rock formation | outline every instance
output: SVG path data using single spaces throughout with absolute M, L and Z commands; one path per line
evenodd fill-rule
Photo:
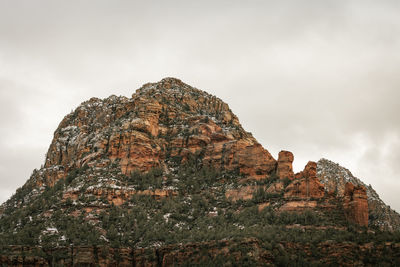
M 317 163 L 309 161 L 302 172 L 296 174 L 295 179 L 286 189 L 284 197 L 287 198 L 296 198 L 307 199 L 314 198 L 319 199 L 324 197 L 324 187 L 316 176 L 316 171 Z
M 208 264 L 221 260 L 223 265 L 228 257 L 232 265 L 242 259 L 246 265 L 276 264 L 287 265 L 287 254 L 298 265 L 332 264 L 331 260 L 317 261 L 311 243 L 330 257 L 329 249 L 348 252 L 350 248 L 368 252 L 363 256 L 368 262 L 370 253 L 384 251 L 382 247 L 369 251 L 372 246 L 355 232 L 348 231 L 348 222 L 360 226 L 371 227 L 370 235 L 375 235 L 375 228 L 394 231 L 400 228 L 400 218 L 382 202 L 370 186 L 366 186 L 345 169 L 325 160 L 309 162 L 301 172 L 294 174 L 292 165 L 294 157 L 290 151 L 280 151 L 277 161 L 250 133 L 245 131 L 227 104 L 218 98 L 188 85 L 175 78 L 165 78 L 159 82 L 145 84 L 130 98 L 113 96 L 105 99 L 92 98 L 84 102 L 64 118 L 56 130 L 43 167 L 33 172 L 29 180 L 6 202 L 0 206 L 0 265 L 109 265 L 168 266 L 188 263 L 204 263 L 205 256 L 210 257 Z M 393 238 L 390 249 L 394 259 L 400 249 Z M 322 237 L 332 239 L 335 244 L 325 244 L 325 240 L 314 240 Z M 347 244 L 349 240 L 360 243 L 360 247 Z M 305 253 L 298 253 L 297 247 L 304 247 Z M 306 263 L 299 255 L 312 261 Z M 376 237 L 387 240 L 386 235 Z
M 361 186 L 354 186 L 352 183 L 348 182 L 345 186 L 344 202 L 343 205 L 346 215 L 349 221 L 362 226 L 368 226 L 368 207 L 367 196 L 365 187 Z
M 186 162 L 188 155 L 201 155 L 203 163 L 228 170 L 237 170 L 244 175 L 257 179 L 265 178 L 275 167 L 276 162 L 267 150 L 262 147 L 251 135 L 243 130 L 238 119 L 224 102 L 217 98 L 185 84 L 178 79 L 167 78 L 158 83 L 145 85 L 129 98 L 112 96 L 104 100 L 93 98 L 79 106 L 76 110 L 64 118 L 55 132 L 53 141 L 47 154 L 45 167 L 42 171 L 45 178 L 45 183 L 53 184 L 59 179 L 66 176 L 69 170 L 87 164 L 96 163 L 100 168 L 117 160 L 123 174 L 128 174 L 135 170 L 146 171 L 154 167 L 168 168 L 168 162 L 164 161 L 170 156 Z M 102 162 L 95 162 L 100 158 Z
M 349 170 L 333 162 L 326 159 L 320 159 L 317 164 L 317 176 L 324 185 L 326 191 L 339 197 L 345 197 L 346 185 L 349 182 L 356 186 L 361 186 L 366 189 L 368 204 L 368 213 L 369 220 L 368 225 L 378 227 L 383 230 L 387 230 L 392 231 L 400 228 L 400 215 L 384 203 L 372 187 L 365 184 L 359 179 L 353 176 Z
M 293 154 L 291 152 L 287 151 L 280 151 L 278 156 L 277 167 L 277 176 L 281 179 L 288 178 L 292 180 L 294 177 L 293 169 L 292 165 L 294 158 Z

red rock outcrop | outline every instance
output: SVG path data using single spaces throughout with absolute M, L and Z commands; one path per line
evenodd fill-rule
M 294 176 L 293 168 L 292 165 L 294 158 L 293 154 L 291 152 L 287 151 L 280 151 L 278 156 L 277 167 L 277 176 L 281 179 L 288 178 L 292 180 L 293 180 Z
M 269 186 L 266 190 L 267 193 L 272 194 L 277 194 L 281 193 L 284 188 L 284 183 L 282 181 L 278 181 L 274 183 Z
M 365 187 L 367 191 L 368 209 L 368 215 L 369 219 L 368 224 L 369 227 L 373 226 L 387 231 L 395 231 L 400 230 L 400 215 L 389 206 L 384 203 L 376 191 L 372 187 L 371 185 L 367 185 L 355 176 L 347 169 L 332 161 L 325 159 L 318 160 L 317 172 L 317 176 L 324 185 L 327 192 L 339 197 L 344 197 L 345 193 L 345 186 L 347 182 L 351 182 L 354 185 L 360 185 Z
M 365 187 L 361 186 L 356 186 L 349 182 L 345 186 L 345 190 L 343 206 L 348 221 L 359 225 L 368 227 L 368 204 L 366 191 Z
M 317 202 L 315 201 L 290 201 L 281 206 L 279 210 L 282 211 L 292 211 L 301 212 L 306 210 L 313 209 L 317 207 Z
M 243 130 L 237 118 L 231 111 L 228 105 L 216 97 L 189 86 L 177 79 L 167 78 L 157 83 L 146 84 L 135 92 L 131 98 L 112 96 L 103 100 L 93 98 L 83 103 L 73 112 L 65 117 L 55 132 L 53 141 L 48 151 L 43 173 L 45 183 L 52 185 L 59 179 L 65 177 L 71 169 L 78 168 L 86 164 L 90 164 L 101 159 L 105 162 L 111 163 L 117 161 L 123 174 L 130 174 L 133 170 L 147 171 L 154 167 L 167 168 L 169 158 L 180 159 L 183 163 L 192 155 L 201 156 L 204 163 L 215 167 L 230 170 L 237 170 L 246 176 L 258 179 L 267 178 L 276 166 L 276 160 L 255 139 L 251 134 Z M 61 172 L 49 171 L 56 166 Z
M 315 162 L 309 161 L 302 172 L 300 172 L 300 174 L 302 177 L 311 178 L 317 178 L 317 163 Z
M 0 206 L 0 219 L 5 217 L 7 224 L 0 236 L 11 243 L 31 232 L 31 225 L 39 225 L 43 229 L 35 231 L 36 253 L 31 248 L 1 245 L 0 264 L 40 266 L 44 265 L 155 266 L 167 266 L 202 263 L 203 255 L 212 255 L 211 262 L 221 256 L 234 262 L 242 257 L 255 260 L 252 265 L 274 265 L 278 260 L 297 259 L 292 254 L 284 252 L 286 244 L 289 252 L 306 257 L 318 257 L 323 253 L 334 259 L 325 263 L 334 264 L 341 253 L 346 255 L 339 265 L 344 266 L 352 249 L 364 250 L 354 243 L 332 241 L 318 244 L 319 255 L 314 255 L 316 246 L 306 242 L 306 235 L 300 235 L 301 243 L 263 242 L 262 247 L 257 239 L 237 240 L 237 231 L 244 230 L 243 237 L 270 229 L 280 231 L 283 222 L 297 223 L 282 229 L 298 228 L 303 231 L 335 229 L 346 232 L 346 220 L 362 226 L 368 226 L 368 201 L 365 187 L 347 183 L 342 197 L 338 193 L 343 186 L 333 183 L 326 183 L 330 193 L 326 194 L 317 174 L 317 164 L 309 161 L 302 172 L 294 174 L 292 165 L 294 157 L 290 151 L 280 151 L 277 162 L 242 126 L 226 104 L 217 98 L 187 85 L 176 79 L 168 78 L 158 83 L 145 85 L 129 98 L 113 96 L 103 100 L 93 98 L 81 105 L 60 123 L 46 157 L 46 164 L 39 170 L 35 170 L 25 188 L 21 188 L 4 206 Z M 87 240 L 79 240 L 74 231 L 79 224 L 86 224 L 85 229 L 98 233 Z M 188 243 L 188 240 L 207 240 L 215 232 L 221 230 L 220 241 Z M 306 211 L 303 217 L 284 213 Z M 204 216 L 208 217 L 207 224 L 196 219 Z M 339 182 L 346 181 L 349 175 L 344 173 Z M 324 263 L 319 257 L 309 263 Z M 72 219 L 70 224 L 60 224 L 61 218 L 65 221 Z M 82 246 L 91 242 L 102 246 Z M 15 222 L 7 222 L 9 214 L 17 214 L 9 217 Z M 254 214 L 255 208 L 264 214 Z M 17 217 L 21 214 L 25 216 L 24 221 Z M 258 218 L 245 219 L 253 214 Z M 236 203 L 227 204 L 226 199 Z M 374 245 L 365 245 L 367 250 Z M 201 234 L 210 231 L 208 236 Z
M 104 198 L 110 203 L 112 203 L 117 206 L 121 205 L 131 197 L 134 195 L 146 195 L 151 196 L 155 199 L 159 199 L 169 197 L 177 196 L 178 192 L 173 190 L 167 189 L 143 190 L 137 190 L 126 188 L 117 189 L 109 188 L 89 188 L 83 193 L 86 194 L 91 195 L 99 199 Z M 82 192 L 78 190 L 76 191 L 68 191 L 63 194 L 63 199 L 65 200 L 69 199 L 73 200 L 77 200 L 82 193 Z
M 227 190 L 225 194 L 226 198 L 232 201 L 243 200 L 249 200 L 253 198 L 253 195 L 255 191 L 260 187 L 257 186 L 244 186 L 242 187 L 237 189 L 233 189 Z
M 244 200 L 248 200 L 252 199 L 254 194 L 257 190 L 261 189 L 267 194 L 275 195 L 279 195 L 282 191 L 284 189 L 284 185 L 282 181 L 278 181 L 274 183 L 273 183 L 267 187 L 268 186 L 262 185 L 251 185 L 243 186 L 239 188 L 235 189 L 230 189 L 226 190 L 225 194 L 226 198 L 232 200 L 230 201 Z
M 303 171 L 295 175 L 295 180 L 290 184 L 288 186 L 284 195 L 285 198 L 299 198 L 304 199 L 315 198 L 319 199 L 324 197 L 325 192 L 324 191 L 324 187 L 316 176 L 316 171 L 317 163 L 309 161 Z

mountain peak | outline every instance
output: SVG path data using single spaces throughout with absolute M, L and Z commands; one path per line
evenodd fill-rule
M 147 93 L 166 93 L 168 92 L 183 93 L 191 91 L 193 92 L 206 94 L 206 92 L 196 89 L 193 87 L 183 82 L 179 79 L 171 77 L 167 77 L 165 78 L 164 78 L 158 82 L 152 83 L 147 83 L 137 90 L 136 93 L 142 94 Z
M 102 159 L 101 166 L 117 161 L 120 165 L 123 174 L 128 174 L 135 170 L 146 171 L 154 167 L 159 167 L 165 170 L 170 169 L 171 157 L 180 158 L 184 161 L 192 154 L 201 154 L 203 163 L 216 167 L 230 170 L 237 169 L 244 175 L 254 178 L 264 178 L 269 176 L 275 167 L 275 160 L 253 137 L 242 128 L 237 117 L 222 100 L 205 92 L 190 86 L 175 78 L 165 78 L 158 82 L 145 84 L 130 98 L 111 96 L 105 99 L 92 98 L 88 101 L 84 102 L 73 112 L 64 118 L 55 132 L 54 138 L 47 154 L 45 167 L 50 168 L 56 166 L 61 170 L 57 173 L 46 171 L 45 180 L 52 185 L 60 178 L 67 175 L 70 170 Z
M 157 266 L 185 265 L 185 261 L 200 263 L 204 256 L 199 254 L 199 260 L 193 260 L 194 254 L 201 251 L 213 256 L 210 262 L 199 265 L 214 265 L 219 253 L 234 255 L 234 262 L 240 265 L 273 265 L 279 260 L 281 251 L 311 257 L 312 263 L 323 263 L 312 258 L 323 253 L 327 264 L 333 251 L 343 250 L 344 237 L 355 243 L 353 247 L 345 246 L 350 251 L 364 253 L 366 245 L 357 245 L 365 241 L 366 227 L 396 230 L 400 228 L 396 221 L 396 213 L 385 207 L 371 187 L 366 187 L 346 169 L 330 161 L 308 162 L 303 171 L 295 174 L 292 167 L 294 156 L 290 151 L 280 151 L 277 160 L 249 133 L 244 130 L 237 117 L 221 99 L 184 83 L 177 78 L 165 78 L 158 82 L 145 84 L 134 93 L 131 98 L 113 95 L 105 99 L 93 98 L 84 102 L 64 118 L 57 128 L 47 153 L 44 167 L 34 170 L 29 180 L 6 202 L 0 207 L 0 254 L 6 248 L 5 256 L 0 255 L 0 264 L 10 265 L 17 259 L 30 259 L 25 265 L 76 265 L 92 263 L 103 266 L 118 265 Z M 318 253 L 292 250 L 297 246 L 301 250 L 312 244 L 320 248 Z M 12 245 L 29 245 L 30 252 L 24 247 L 19 250 Z M 349 262 L 345 256 L 340 264 Z M 385 250 L 377 245 L 375 250 Z M 20 255 L 35 255 L 24 258 Z M 298 265 L 307 265 L 303 260 Z

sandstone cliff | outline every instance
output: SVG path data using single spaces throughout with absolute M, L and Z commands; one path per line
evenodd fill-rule
M 343 206 L 348 220 L 359 225 L 368 227 L 368 205 L 366 191 L 365 187 L 359 185 L 355 186 L 349 182 L 345 185 L 344 202 Z
M 391 231 L 400 229 L 400 216 L 397 212 L 393 210 L 383 202 L 373 188 L 364 184 L 361 180 L 353 176 L 349 170 L 333 162 L 326 159 L 322 159 L 318 161 L 317 168 L 317 175 L 324 186 L 326 191 L 335 194 L 340 197 L 344 197 L 346 194 L 346 184 L 349 182 L 356 186 L 361 186 L 365 188 L 367 196 L 369 214 L 368 218 L 370 226 L 375 226 L 385 230 Z
M 294 160 L 294 158 L 293 154 L 289 151 L 280 151 L 278 156 L 277 167 L 277 176 L 281 179 L 287 178 L 292 180 L 294 178 L 294 174 L 292 164 Z
M 314 162 L 308 162 L 303 171 L 295 175 L 296 179 L 286 188 L 285 198 L 295 197 L 304 199 L 308 199 L 312 198 L 316 199 L 320 199 L 324 197 L 324 186 L 320 182 L 316 175 L 316 170 L 317 164 Z
M 157 83 L 150 83 L 145 85 L 129 98 L 112 96 L 103 100 L 93 98 L 83 103 L 73 112 L 64 118 L 55 132 L 53 141 L 47 153 L 45 168 L 42 170 L 45 183 L 52 184 L 59 179 L 67 175 L 69 170 L 86 164 L 101 167 L 116 161 L 120 166 L 123 174 L 128 174 L 135 170 L 146 171 L 154 167 L 169 168 L 169 159 L 174 158 L 184 162 L 189 155 L 201 155 L 203 163 L 219 168 L 238 171 L 243 174 L 255 178 L 265 178 L 274 170 L 276 162 L 267 150 L 258 143 L 251 134 L 244 131 L 237 118 L 231 111 L 228 105 L 216 97 L 194 88 L 174 78 L 167 78 Z

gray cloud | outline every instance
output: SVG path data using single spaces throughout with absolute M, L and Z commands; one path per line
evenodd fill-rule
M 398 70 L 400 66 L 400 3 L 396 1 L 246 1 L 116 1 L 14 1 L 0 0 L 0 122 L 2 126 L 0 137 L 1 202 L 26 180 L 33 169 L 40 167 L 54 131 L 62 117 L 81 102 L 93 96 L 106 97 L 113 94 L 130 96 L 141 84 L 168 76 L 175 76 L 190 84 L 220 97 L 228 103 L 246 128 L 275 156 L 282 148 L 295 152 L 295 169 L 300 170 L 307 161 L 326 157 L 342 164 L 367 183 L 371 183 L 388 204 L 400 211 L 400 204 L 396 197 L 398 189 L 400 124 L 398 119 L 400 94 Z

